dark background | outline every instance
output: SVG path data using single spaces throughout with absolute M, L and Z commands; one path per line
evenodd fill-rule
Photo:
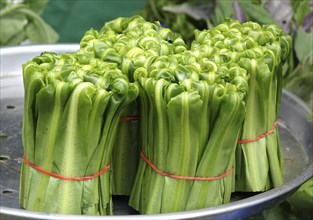
M 143 9 L 145 4 L 146 0 L 75 0 L 50 0 L 44 11 L 43 17 L 46 22 L 52 26 L 59 35 L 58 43 L 79 43 L 80 40 L 85 32 L 91 28 L 100 29 L 106 21 L 109 21 L 119 17 L 128 17 L 136 14 L 138 11 Z

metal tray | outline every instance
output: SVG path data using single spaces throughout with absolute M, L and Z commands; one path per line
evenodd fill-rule
M 254 215 L 279 203 L 285 200 L 290 196 L 307 180 L 313 176 L 313 125 L 309 118 L 310 112 L 309 108 L 297 97 L 285 91 L 283 92 L 279 122 L 279 131 L 283 156 L 285 161 L 284 174 L 284 178 L 285 184 L 279 187 L 260 194 L 250 193 L 233 193 L 231 203 L 210 208 L 189 211 L 155 215 L 139 215 L 136 211 L 131 209 L 127 204 L 128 197 L 113 196 L 115 216 L 89 216 L 65 215 L 34 212 L 28 211 L 21 209 L 18 203 L 19 175 L 21 160 L 23 153 L 21 134 L 23 103 L 23 85 L 21 73 L 21 64 L 24 63 L 44 51 L 49 51 L 61 53 L 74 51 L 79 48 L 79 45 L 59 45 L 36 45 L 9 47 L 0 48 L 0 104 L 0 173 L 1 177 L 0 182 L 0 219 L 60 219 L 64 220 L 75 219 L 96 219 L 100 220 L 119 219 L 218 219 L 242 219 Z

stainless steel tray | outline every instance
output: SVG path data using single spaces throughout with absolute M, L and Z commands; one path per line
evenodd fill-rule
M 24 63 L 44 51 L 51 51 L 61 53 L 74 51 L 80 47 L 77 45 L 59 45 L 37 45 L 10 47 L 0 48 L 0 104 L 0 181 L 0 219 L 60 219 L 64 220 L 75 219 L 100 219 L 104 220 L 115 219 L 210 219 L 242 219 L 258 213 L 275 205 L 285 200 L 290 196 L 298 189 L 300 185 L 313 176 L 313 125 L 309 118 L 310 112 L 309 108 L 299 99 L 295 96 L 285 91 L 283 92 L 279 122 L 279 129 L 282 151 L 285 162 L 284 173 L 284 179 L 285 183 L 281 187 L 270 190 L 266 192 L 257 194 L 247 193 L 233 193 L 231 203 L 210 208 L 166 214 L 152 215 L 140 215 L 127 205 L 127 197 L 113 197 L 115 216 L 85 216 L 52 214 L 27 211 L 20 208 L 18 203 L 19 175 L 21 160 L 23 153 L 21 134 L 23 103 L 23 85 L 21 73 L 21 64 Z

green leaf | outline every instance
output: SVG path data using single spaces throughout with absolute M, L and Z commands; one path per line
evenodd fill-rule
M 202 107 L 203 103 L 200 96 L 195 90 L 191 92 L 183 92 L 169 100 L 167 107 L 168 107 L 167 113 L 169 121 L 168 120 L 169 136 L 167 162 L 166 170 L 170 173 L 183 176 L 195 176 L 196 169 L 199 150 L 199 138 L 202 119 L 201 117 L 195 117 L 195 115 L 201 115 Z M 162 203 L 162 212 L 172 212 L 184 210 L 188 200 L 189 194 L 193 181 L 180 180 L 171 178 L 166 178 L 164 183 Z
M 20 35 L 21 32 L 23 32 L 24 27 L 26 20 L 25 18 L 16 18 L 12 17 L 10 18 L 1 18 L 0 23 L 0 46 L 2 46 L 12 44 L 10 42 L 15 36 Z
M 223 22 L 226 17 L 232 17 L 233 13 L 233 9 L 232 6 L 233 2 L 231 1 L 217 1 L 215 9 L 215 13 L 213 17 L 212 15 L 211 18 L 213 25 L 217 25 Z
M 302 99 L 312 108 L 313 106 L 313 92 L 312 88 L 313 80 L 313 71 L 312 73 L 313 65 L 313 55 L 311 52 L 311 56 L 308 56 L 303 62 L 299 63 L 295 69 L 288 76 L 285 80 L 284 83 L 284 88 L 300 97 Z
M 298 189 L 296 193 L 291 196 L 288 200 L 294 207 L 298 212 L 296 213 L 301 217 L 304 219 L 309 219 L 310 214 L 312 218 L 313 195 L 313 177 L 312 177 L 307 181 Z
M 177 14 L 183 13 L 197 20 L 205 19 L 209 19 L 209 16 L 210 12 L 208 6 L 208 4 L 197 5 L 193 5 L 189 3 L 184 3 L 180 5 L 172 5 L 164 6 L 163 9 L 165 11 Z
M 304 0 L 298 1 L 295 0 L 296 4 L 297 3 L 294 7 L 294 16 L 298 25 L 301 25 L 303 21 L 305 16 L 310 12 L 309 2 L 308 0 Z
M 20 44 L 24 38 L 20 37 L 25 35 L 31 43 L 52 43 L 57 41 L 58 37 L 57 33 L 47 24 L 45 22 L 40 16 L 40 15 L 33 11 L 25 4 L 18 4 L 14 5 L 9 5 L 0 11 L 1 23 L 1 45 L 8 44 Z M 14 33 L 20 33 L 15 37 Z M 25 32 L 25 34 L 20 32 Z M 10 39 L 11 41 L 7 40 Z
M 53 154 L 54 148 L 57 147 L 55 144 L 57 138 L 56 134 L 59 129 L 61 117 L 70 92 L 70 88 L 68 84 L 62 82 L 56 81 L 54 86 L 50 85 L 46 86 L 39 91 L 36 95 L 37 101 L 36 106 L 37 112 L 38 110 L 36 133 L 35 164 L 39 165 L 44 169 L 51 172 L 53 168 L 52 163 L 54 161 Z M 31 188 L 35 191 L 31 191 L 28 203 L 29 204 L 28 208 L 40 211 L 47 202 L 41 199 L 42 195 L 44 195 L 47 189 L 47 185 L 49 184 L 49 176 L 40 174 L 32 176 L 35 187 Z
M 34 20 L 26 26 L 26 33 L 29 40 L 33 43 L 51 43 L 56 42 L 58 38 L 58 34 L 52 29 L 50 25 L 40 22 L 38 20 Z
M 296 55 L 299 61 L 302 62 L 303 62 L 305 58 L 311 54 L 312 54 L 313 42 L 313 31 L 309 32 L 310 33 L 305 32 L 301 25 L 298 29 L 295 39 L 295 49 Z
M 113 194 L 118 195 L 130 195 L 134 180 L 137 172 L 137 168 L 139 156 L 139 120 L 132 120 L 130 121 L 120 121 L 118 129 L 117 136 L 113 150 L 112 159 L 112 169 L 114 169 L 114 172 L 112 172 L 113 184 Z M 138 106 L 137 102 L 134 102 L 128 106 L 123 113 L 122 117 L 138 117 L 139 113 L 138 110 Z
M 11 38 L 9 38 L 11 39 L 4 44 L 7 46 L 14 45 L 18 45 L 22 43 L 23 43 L 24 39 L 25 41 L 27 37 L 24 30 L 20 31 L 21 32 L 14 34 L 16 35 Z
M 265 8 L 264 8 L 260 5 L 253 4 L 251 1 L 245 0 L 239 0 L 239 4 L 244 11 L 246 13 L 255 21 L 261 24 L 277 24 L 277 23 L 266 10 Z

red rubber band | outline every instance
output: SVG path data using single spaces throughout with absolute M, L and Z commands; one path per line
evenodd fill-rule
M 140 117 L 136 116 L 129 116 L 127 117 L 122 117 L 120 118 L 120 122 L 122 122 L 135 121 L 140 119 Z
M 267 132 L 258 136 L 259 137 L 248 139 L 238 140 L 237 143 L 240 144 L 244 144 L 256 141 L 265 137 L 273 133 L 275 130 L 277 126 L 278 122 L 278 120 L 276 120 L 273 125 L 271 129 Z
M 51 176 L 62 180 L 75 181 L 82 181 L 91 179 L 95 178 L 99 176 L 105 172 L 110 168 L 110 164 L 109 164 L 101 170 L 98 173 L 82 177 L 70 177 L 62 176 L 62 175 L 47 171 L 37 166 L 26 159 L 24 155 L 22 159 L 24 163 L 25 163 L 32 168 L 36 170 L 49 176 Z
M 141 151 L 140 155 L 149 166 L 155 171 L 159 174 L 165 176 L 176 179 L 191 180 L 207 181 L 214 180 L 218 180 L 223 178 L 229 175 L 233 170 L 233 168 L 231 168 L 224 173 L 218 176 L 208 177 L 198 177 L 184 176 L 180 176 L 168 173 L 160 170 L 154 165 L 152 163 L 145 155 L 142 151 Z

